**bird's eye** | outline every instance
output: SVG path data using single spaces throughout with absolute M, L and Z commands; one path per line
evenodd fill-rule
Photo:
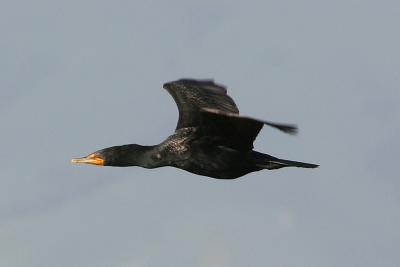
M 161 159 L 162 157 L 160 153 L 158 153 L 152 156 L 153 160 L 156 160 L 157 161 Z

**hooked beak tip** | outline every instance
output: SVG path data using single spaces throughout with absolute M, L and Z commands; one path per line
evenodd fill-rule
M 100 156 L 96 154 L 92 154 L 86 157 L 80 158 L 75 158 L 71 159 L 71 163 L 82 163 L 96 165 L 104 166 L 104 159 Z

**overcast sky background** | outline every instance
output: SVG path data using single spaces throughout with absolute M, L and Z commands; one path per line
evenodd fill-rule
M 209 0 L 195 1 L 101 1 L 87 0 L 55 1 L 21 1 L 1 0 L 0 8 L 0 266 L 67 267 L 71 266 L 164 267 L 260 267 L 375 266 L 394 267 L 400 265 L 400 179 L 398 174 L 400 122 L 400 5 L 398 1 L 341 0 L 333 1 L 302 0 L 236 1 Z M 174 168 L 147 170 L 139 168 L 102 168 L 69 164 L 72 157 L 83 156 L 100 148 L 127 143 L 156 144 L 174 131 L 178 114 L 172 98 L 161 87 L 164 82 L 184 77 L 212 78 L 226 86 L 243 114 L 274 121 L 298 123 L 301 131 L 296 138 L 265 127 L 255 144 L 257 150 L 284 158 L 321 164 L 319 169 L 285 169 L 254 173 L 233 181 L 222 181 L 194 175 Z

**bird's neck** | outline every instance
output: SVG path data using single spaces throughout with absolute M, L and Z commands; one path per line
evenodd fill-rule
M 152 157 L 155 146 L 145 146 L 134 144 L 126 145 L 116 147 L 117 153 L 114 153 L 112 160 L 110 163 L 111 166 L 122 166 L 120 167 L 129 166 L 138 166 L 146 168 L 155 168 L 154 157 Z

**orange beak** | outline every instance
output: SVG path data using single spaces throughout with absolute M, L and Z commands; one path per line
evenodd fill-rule
M 104 160 L 99 154 L 93 153 L 86 157 L 80 158 L 76 158 L 71 160 L 71 163 L 82 163 L 96 165 L 100 166 L 104 166 Z

